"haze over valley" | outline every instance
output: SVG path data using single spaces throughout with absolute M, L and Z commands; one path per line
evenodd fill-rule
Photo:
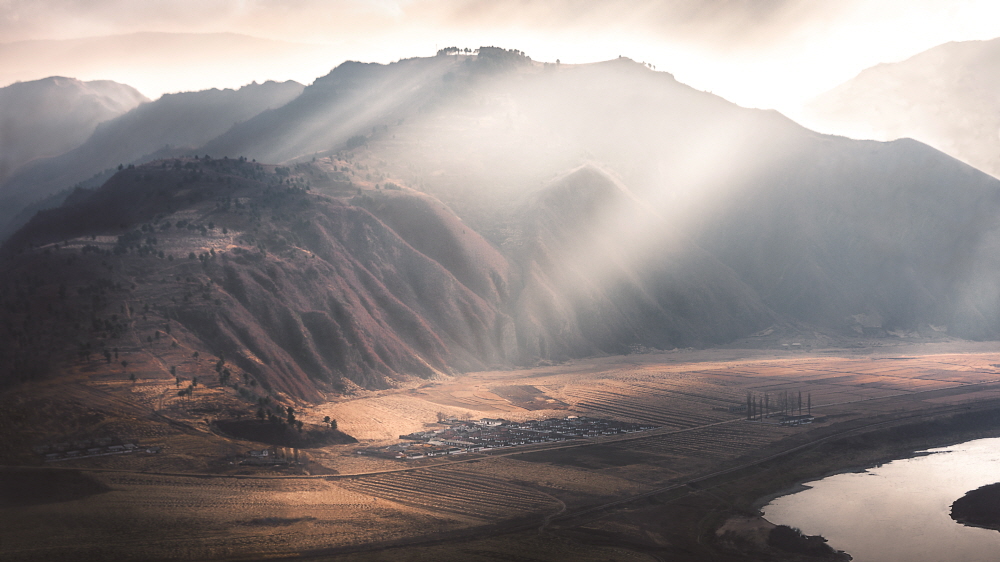
M 790 1 L 727 10 L 712 2 L 643 7 L 677 36 L 654 41 L 650 25 L 620 19 L 651 43 L 641 53 L 580 60 L 587 48 L 544 60 L 518 44 L 460 43 L 362 60 L 330 59 L 345 49 L 382 54 L 434 20 L 444 40 L 462 23 L 481 26 L 485 8 L 343 6 L 337 14 L 358 29 L 331 43 L 296 11 L 219 10 L 219 28 L 163 16 L 148 27 L 127 24 L 140 10 L 112 18 L 100 37 L 26 31 L 38 21 L 29 8 L 14 8 L 24 34 L 0 49 L 9 76 L 78 69 L 78 76 L 36 76 L 0 84 L 0 477 L 0 551 L 11 560 L 271 559 L 554 560 L 847 560 L 836 543 L 768 522 L 758 511 L 774 495 L 817 477 L 1000 431 L 1000 197 L 988 77 L 998 55 L 992 41 L 944 44 L 901 62 L 880 65 L 797 108 L 847 73 L 837 65 L 794 88 L 748 89 L 736 104 L 723 94 L 734 82 L 692 72 L 694 61 L 715 52 L 707 69 L 730 68 L 726 52 L 777 53 L 765 30 L 787 30 L 786 44 L 809 50 L 865 19 L 883 23 L 897 17 L 857 2 L 829 11 Z M 595 7 L 559 29 L 568 38 L 604 13 Z M 524 13 L 525 30 L 558 13 L 555 4 Z M 961 40 L 987 31 L 950 21 L 939 26 Z M 401 35 L 372 50 L 376 22 Z M 630 45 L 610 30 L 588 49 Z M 546 54 L 559 49 L 525 31 L 525 42 Z M 837 64 L 868 64 L 846 47 Z M 940 13 L 932 1 L 905 17 Z M 52 21 L 84 18 L 63 6 Z M 120 70 L 94 77 L 120 56 Z M 809 41 L 791 30 L 824 30 Z M 675 77 L 664 53 L 677 53 Z M 286 30 L 298 20 L 301 42 Z

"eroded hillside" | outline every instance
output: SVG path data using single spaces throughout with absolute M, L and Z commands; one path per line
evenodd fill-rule
M 195 353 L 220 358 L 266 390 L 314 400 L 322 393 L 355 387 L 382 388 L 398 378 L 485 368 L 510 362 L 514 357 L 512 321 L 499 310 L 504 270 L 462 273 L 460 262 L 447 263 L 473 286 L 468 288 L 446 266 L 420 252 L 363 206 L 350 203 L 357 195 L 337 197 L 312 193 L 308 181 L 288 170 L 239 160 L 188 159 L 163 161 L 124 170 L 96 192 L 79 192 L 63 207 L 41 213 L 5 245 L 5 372 L 23 380 L 56 369 L 61 362 L 84 362 L 96 370 L 119 370 L 130 353 L 152 354 L 165 375 Z M 441 229 L 441 216 L 427 211 L 427 197 L 401 192 L 392 194 L 413 231 Z M 471 230 L 451 245 L 459 253 L 489 247 Z M 111 363 L 104 351 L 123 356 Z

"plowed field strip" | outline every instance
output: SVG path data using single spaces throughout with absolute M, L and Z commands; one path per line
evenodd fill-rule
M 389 493 L 412 496 L 418 499 L 411 499 L 420 503 L 433 502 L 461 506 L 479 504 L 490 506 L 502 506 L 524 508 L 530 508 L 540 502 L 533 498 L 518 497 L 498 492 L 490 493 L 461 493 L 455 490 L 442 489 L 437 487 L 422 488 L 402 483 L 366 481 L 353 483 L 352 486 L 378 496 Z
M 739 455 L 760 446 L 768 444 L 784 436 L 779 429 L 760 425 L 741 425 L 719 426 L 685 433 L 650 437 L 614 446 L 622 448 L 634 449 L 664 454 L 694 453 L 698 456 L 708 455 L 713 456 Z
M 442 471 L 436 474 L 418 472 L 383 476 L 372 478 L 359 478 L 343 482 L 346 487 L 385 499 L 419 507 L 438 509 L 455 513 L 487 518 L 541 510 L 552 503 L 550 498 L 489 479 L 477 479 L 473 476 L 450 471 Z
M 667 405 L 659 400 L 654 401 L 626 400 L 617 400 L 596 396 L 584 397 L 584 402 L 609 408 L 619 407 L 623 409 L 634 411 L 641 415 L 660 416 L 679 421 L 698 424 L 719 421 L 727 418 L 716 411 L 711 410 L 709 406 L 702 404 L 685 404 L 673 400 Z
M 635 410 L 627 409 L 622 406 L 614 406 L 607 403 L 584 402 L 580 402 L 575 405 L 576 408 L 592 413 L 607 415 L 614 417 L 640 421 L 668 427 L 677 428 L 691 427 L 699 424 L 679 419 L 675 417 L 658 414 L 651 414 L 646 410 Z
M 635 383 L 633 386 L 638 389 L 642 389 L 657 392 L 663 392 L 668 393 L 671 397 L 679 395 L 691 398 L 698 402 L 704 402 L 718 404 L 727 404 L 734 399 L 738 400 L 742 396 L 739 392 L 732 389 L 719 389 L 719 391 L 706 394 L 691 391 L 677 390 L 681 385 L 672 385 L 658 381 L 657 382 Z M 690 388 L 690 384 L 682 386 L 685 388 Z
M 607 412 L 644 421 L 681 427 L 688 427 L 718 421 L 727 418 L 718 415 L 693 413 L 688 411 L 672 409 L 668 411 L 665 407 L 649 404 L 637 404 L 630 400 L 619 400 L 602 393 L 595 393 L 581 392 L 577 397 L 577 407 L 589 408 L 599 412 Z

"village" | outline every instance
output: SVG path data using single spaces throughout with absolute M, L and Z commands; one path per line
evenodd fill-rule
M 497 449 L 526 445 L 623 434 L 653 429 L 657 427 L 653 425 L 574 416 L 517 422 L 494 418 L 483 418 L 476 421 L 451 418 L 442 421 L 447 427 L 431 431 L 419 432 L 399 436 L 405 442 L 382 448 L 358 449 L 357 454 L 404 460 L 411 460 L 448 455 L 485 452 Z

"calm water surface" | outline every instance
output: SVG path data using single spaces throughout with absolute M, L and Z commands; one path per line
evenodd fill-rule
M 772 523 L 797 527 L 809 535 L 823 535 L 834 548 L 846 551 L 858 562 L 1000 562 L 1000 532 L 961 525 L 950 518 L 950 505 L 968 491 L 1000 481 L 1000 439 L 982 439 L 949 447 L 929 450 L 927 456 L 894 461 L 861 473 L 838 474 L 809 484 L 810 489 L 776 499 L 762 510 Z

